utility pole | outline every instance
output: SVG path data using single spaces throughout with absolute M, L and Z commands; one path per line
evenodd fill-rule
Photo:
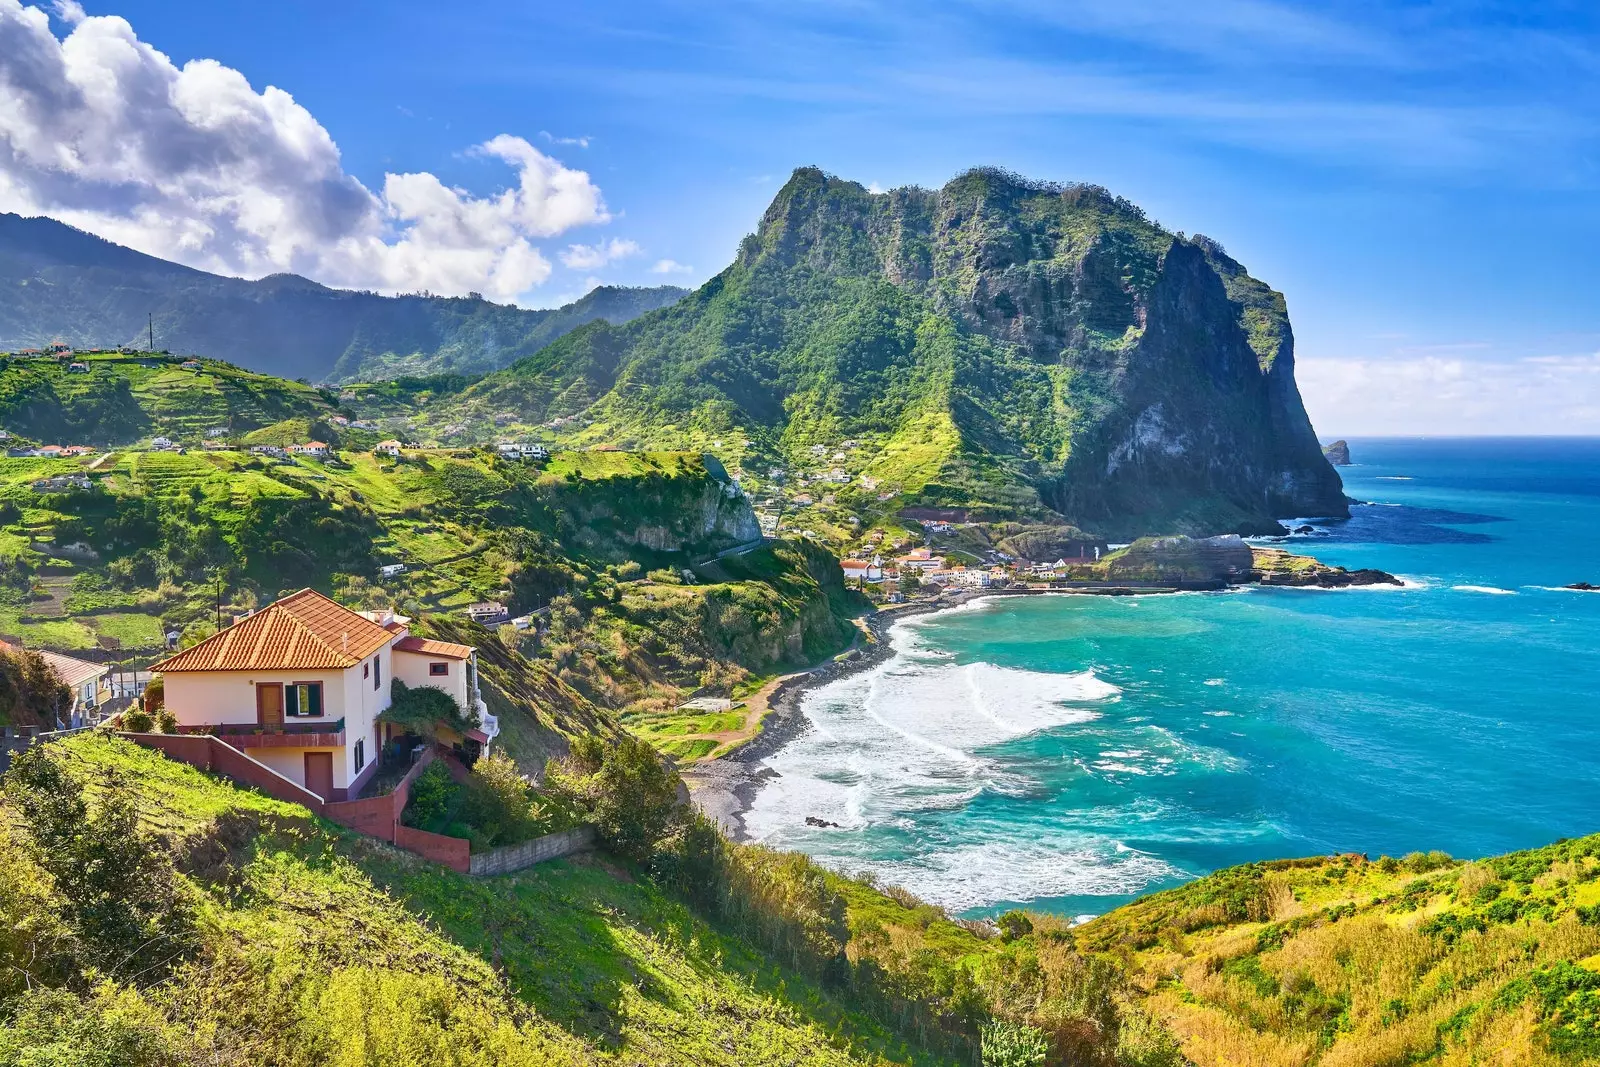
M 223 581 L 222 572 L 218 570 L 216 576 L 216 631 L 220 632 L 222 628 L 221 621 L 221 609 L 222 587 Z
M 153 329 L 153 313 L 147 313 L 147 319 L 149 343 L 148 351 L 154 354 Z

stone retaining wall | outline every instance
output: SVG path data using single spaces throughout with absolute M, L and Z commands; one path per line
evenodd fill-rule
M 508 873 L 529 867 L 541 862 L 559 858 L 592 848 L 596 840 L 596 828 L 591 825 L 584 825 L 515 845 L 507 846 L 470 857 L 469 873 L 475 876 L 484 876 Z

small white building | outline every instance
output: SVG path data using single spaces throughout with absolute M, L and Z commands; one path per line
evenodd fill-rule
M 394 457 L 398 457 L 402 454 L 403 445 L 399 440 L 393 439 L 378 442 L 374 449 L 375 453 Z
M 406 568 L 405 564 L 401 563 L 393 563 L 380 566 L 379 571 L 381 577 L 386 578 L 391 578 L 396 576 L 405 572 Z

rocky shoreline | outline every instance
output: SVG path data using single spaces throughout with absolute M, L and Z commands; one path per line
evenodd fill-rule
M 979 598 L 1063 594 L 1111 596 L 1152 595 L 1191 591 L 1218 591 L 1234 586 L 1255 584 L 1273 587 L 1341 588 L 1381 584 L 1404 586 L 1400 578 L 1372 568 L 1350 571 L 1276 549 L 1255 548 L 1255 568 L 1236 577 L 1185 581 L 1060 584 L 1047 588 L 1007 588 L 971 590 L 882 609 L 863 618 L 870 638 L 837 658 L 785 677 L 768 698 L 768 714 L 760 732 L 739 750 L 720 759 L 679 768 L 697 806 L 737 842 L 750 840 L 743 818 L 763 785 L 779 775 L 763 762 L 811 727 L 800 706 L 806 691 L 877 666 L 894 655 L 888 632 L 903 619 L 951 609 Z

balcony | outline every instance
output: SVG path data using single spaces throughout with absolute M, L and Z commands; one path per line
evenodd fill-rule
M 242 749 L 271 747 L 306 748 L 338 747 L 346 745 L 345 719 L 317 720 L 302 722 L 289 722 L 275 726 L 263 726 L 256 724 L 226 724 L 183 728 L 183 732 L 214 735 L 231 746 Z

